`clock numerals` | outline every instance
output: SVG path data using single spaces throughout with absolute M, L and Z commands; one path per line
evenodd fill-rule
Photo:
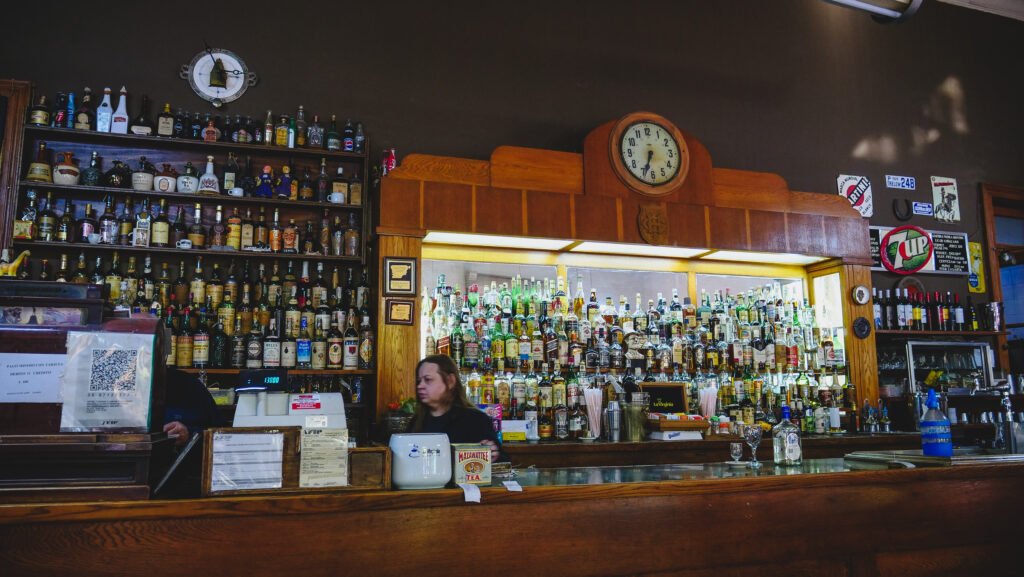
M 674 161 L 679 153 L 678 144 L 657 124 L 646 122 L 630 128 L 624 135 L 621 148 L 624 162 L 630 173 L 639 180 L 650 185 L 659 185 L 667 182 L 675 176 L 678 169 Z

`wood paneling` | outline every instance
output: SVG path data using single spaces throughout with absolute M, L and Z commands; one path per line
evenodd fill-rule
M 384 228 L 421 228 L 420 195 L 421 181 L 400 179 L 388 176 L 381 180 L 381 203 L 380 226 Z
M 858 407 L 862 405 L 865 399 L 869 399 L 873 404 L 878 397 L 878 362 L 876 350 L 876 336 L 873 329 L 866 339 L 860 339 L 853 335 L 852 328 L 853 319 L 863 317 L 873 324 L 873 306 L 870 301 L 864 305 L 858 305 L 852 301 L 852 288 L 861 284 L 870 291 L 872 287 L 872 278 L 869 266 L 859 265 L 844 265 L 842 272 L 844 283 L 844 324 L 847 329 L 845 338 L 847 361 L 850 371 L 850 378 L 856 389 Z
M 464 184 L 457 184 L 442 182 L 426 181 L 423 186 L 423 227 L 428 230 L 471 232 L 472 214 L 472 186 Z
M 854 219 L 831 216 L 823 216 L 825 232 L 824 238 L 826 255 L 841 254 L 846 255 L 845 262 L 854 262 L 861 264 L 871 265 L 869 232 L 867 220 L 859 218 Z
M 784 179 L 777 174 L 721 168 L 712 169 L 714 205 L 727 207 L 757 209 L 776 212 L 788 211 L 788 188 Z
M 652 199 L 646 199 L 642 200 L 636 197 L 628 197 L 620 199 L 622 219 L 622 242 L 637 244 L 647 244 L 640 236 L 639 229 L 638 216 L 641 203 L 655 205 L 661 204 L 658 200 Z
M 822 256 L 834 256 L 826 253 L 824 235 L 823 220 L 821 216 L 795 213 L 786 213 L 789 252 Z
M 750 246 L 747 234 L 746 211 L 742 209 L 719 207 L 709 207 L 709 227 L 711 244 L 709 248 L 749 250 Z
M 616 203 L 614 198 L 606 197 L 590 197 L 583 199 L 578 199 L 575 203 L 575 216 L 576 238 L 598 241 L 618 241 L 618 223 L 616 219 Z
M 0 560 L 7 576 L 109 575 L 113 566 L 123 575 L 299 574 L 314 577 L 348 573 L 391 575 L 477 575 L 483 562 L 529 575 L 745 575 L 778 574 L 817 575 L 1012 575 L 1021 559 L 1015 545 L 1024 496 L 1018 489 L 1024 477 L 1024 465 L 1004 465 L 712 480 L 560 487 L 527 487 L 522 494 L 484 487 L 480 504 L 466 504 L 460 490 L 437 490 L 266 497 L 242 497 L 172 502 L 11 506 L 0 517 Z M 800 519 L 778 530 L 780 519 Z M 277 535 L 298 535 L 302 538 L 280 539 Z
M 667 206 L 669 225 L 669 245 L 692 248 L 703 248 L 708 246 L 706 229 L 708 225 L 706 218 L 704 207 L 700 205 L 691 205 L 675 203 Z
M 529 190 L 526 195 L 527 201 L 528 220 L 527 225 L 528 236 L 570 239 L 572 237 L 570 227 L 570 200 L 568 194 Z
M 785 230 L 785 217 L 784 213 L 755 210 L 748 210 L 750 246 L 760 251 L 771 252 L 788 252 Z
M 794 191 L 788 193 L 789 200 L 788 211 L 793 212 L 811 214 L 829 215 L 848 218 L 861 219 L 860 214 L 849 203 L 846 199 L 837 195 Z
M 558 151 L 510 146 L 500 146 L 493 151 L 490 164 L 491 186 L 499 187 L 579 194 L 583 193 L 583 158 L 580 154 Z
M 490 170 L 488 161 L 420 154 L 410 154 L 402 158 L 402 164 L 389 173 L 390 177 L 394 178 L 418 180 L 430 180 L 442 182 L 476 185 L 490 185 Z
M 386 409 L 387 403 L 406 397 L 414 397 L 415 383 L 415 366 L 419 359 L 419 338 L 417 325 L 394 325 L 383 322 L 386 300 L 383 289 L 384 276 L 383 259 L 387 257 L 415 257 L 419 265 L 418 276 L 423 274 L 421 254 L 422 238 L 381 235 L 379 239 L 379 255 L 378 270 L 383 271 L 379 276 L 377 293 L 379 297 L 378 310 L 382 312 L 377 335 L 377 393 L 376 404 L 378 415 Z M 416 303 L 413 318 L 418 320 L 420 315 L 418 299 Z M 420 278 L 421 285 L 425 279 Z
M 520 235 L 523 229 L 522 216 L 522 195 L 520 190 L 481 186 L 476 188 L 476 232 L 483 234 L 510 235 Z
M 12 236 L 14 218 L 16 214 L 17 184 L 21 168 L 23 127 L 31 93 L 30 83 L 26 81 L 12 80 L 0 80 L 0 96 L 7 97 L 7 106 L 0 151 L 0 248 L 9 247 Z

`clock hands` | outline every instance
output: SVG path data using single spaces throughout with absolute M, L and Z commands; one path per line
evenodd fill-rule
M 654 151 L 651 149 L 648 150 L 647 162 L 645 166 L 643 167 L 642 172 L 645 176 L 650 167 L 650 164 L 653 157 Z

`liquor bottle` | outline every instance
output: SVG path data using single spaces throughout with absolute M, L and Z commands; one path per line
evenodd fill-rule
M 242 247 L 242 225 L 243 221 L 240 215 L 238 206 L 235 206 L 232 216 L 228 218 L 226 226 L 227 230 L 224 247 L 234 250 L 240 250 Z M 251 245 L 251 222 L 250 225 L 250 236 L 249 240 Z
M 271 317 L 268 322 L 268 329 L 263 341 L 263 358 L 262 363 L 264 368 L 275 368 L 281 366 L 282 356 L 282 345 L 278 326 L 277 319 Z
M 298 253 L 298 230 L 294 219 L 289 219 L 289 223 L 284 228 L 281 234 L 281 252 L 293 254 Z M 275 209 L 275 220 L 278 218 L 277 209 Z
M 365 134 L 362 123 L 358 122 L 356 126 L 354 138 L 354 153 L 363 153 L 365 149 Z
M 220 306 L 224 301 L 224 286 L 219 267 L 219 263 L 214 263 L 210 280 L 206 283 L 205 290 L 207 299 L 211 301 L 209 313 L 213 314 L 217 314 Z M 231 326 L 233 326 L 233 318 L 234 314 L 232 309 L 231 316 L 232 323 L 225 323 L 225 329 L 229 336 L 231 335 Z
M 36 233 L 36 240 L 51 242 L 57 240 L 58 217 L 52 209 L 52 192 L 48 191 L 45 199 L 41 199 L 35 227 Z M 21 267 L 26 270 L 29 267 Z
M 305 201 L 312 201 L 315 199 L 316 195 L 312 178 L 308 167 L 304 169 L 303 176 L 300 182 L 298 190 L 298 199 Z
M 954 295 L 954 302 L 952 310 L 952 330 L 957 331 L 965 331 L 965 321 L 964 308 L 960 303 L 959 295 L 958 293 Z
M 361 248 L 361 244 L 359 227 L 355 213 L 349 213 L 348 225 L 344 233 L 344 256 L 356 257 L 360 255 Z
M 203 130 L 205 126 L 200 117 L 200 112 L 195 112 L 190 120 L 186 116 L 186 138 L 193 140 L 203 140 Z
M 370 319 L 369 315 L 363 315 L 360 330 L 358 368 L 363 369 L 372 369 L 375 364 L 375 337 L 373 329 L 370 323 Z
M 131 244 L 131 238 L 135 223 L 134 204 L 132 198 L 127 196 L 122 207 L 122 212 L 117 218 L 117 244 L 123 246 L 127 246 Z
M 119 134 L 128 134 L 129 118 L 127 110 L 127 93 L 126 89 L 123 85 L 120 90 L 118 104 L 111 116 L 109 132 Z M 106 93 L 104 99 L 107 100 Z
M 789 406 L 783 405 L 781 412 L 781 420 L 772 429 L 774 464 L 782 466 L 797 466 L 802 464 L 802 448 L 799 428 L 790 421 L 791 411 Z
M 63 282 L 68 283 L 71 279 L 71 273 L 69 269 L 69 258 L 66 253 L 62 253 L 59 267 L 54 279 L 55 282 Z
M 101 132 L 111 132 L 111 125 L 113 113 L 113 109 L 111 103 L 111 89 L 105 86 L 103 97 L 100 104 L 97 108 L 95 116 L 95 121 L 96 131 Z
M 169 219 L 166 213 L 167 210 L 166 199 L 161 198 L 159 202 L 159 208 L 156 215 L 152 217 L 150 228 L 150 244 L 155 247 L 167 247 L 170 243 L 170 231 L 171 227 Z
M 288 118 L 287 137 L 287 148 L 292 149 L 296 147 L 296 137 L 297 133 L 296 118 Z
M 346 328 L 343 337 L 343 368 L 347 370 L 354 370 L 358 368 L 359 364 L 359 337 L 356 331 L 354 320 L 351 316 L 347 319 Z
M 872 290 L 872 299 L 873 315 L 875 330 L 883 329 L 882 305 L 878 293 L 877 289 L 873 287 Z
M 148 247 L 151 241 L 152 225 L 152 217 L 149 206 L 149 199 L 144 197 L 142 206 L 139 212 L 134 215 L 134 221 L 130 235 L 132 245 L 140 247 Z
M 198 324 L 192 338 L 193 342 L 192 361 L 192 367 L 197 368 L 206 368 L 210 360 L 210 340 L 211 336 L 208 330 L 207 323 L 206 313 L 204 309 L 200 309 Z
M 113 196 L 107 196 L 105 202 L 105 208 L 103 213 L 100 217 L 98 223 L 99 243 L 112 245 L 117 243 L 118 231 L 118 222 L 113 211 Z
M 328 344 L 321 319 L 317 318 L 315 325 L 315 330 L 312 342 L 311 359 L 311 368 L 314 370 L 322 370 L 326 368 L 327 364 L 327 350 Z
M 41 95 L 36 104 L 30 107 L 27 124 L 33 126 L 49 127 L 51 122 L 51 116 L 49 107 L 47 103 L 47 99 L 45 95 Z
M 237 158 L 234 153 L 229 152 L 223 170 L 222 186 L 220 190 L 227 194 L 237 188 L 241 189 L 240 185 L 240 168 L 237 162 Z M 239 191 L 235 191 L 233 195 L 239 195 Z
M 176 138 L 186 138 L 188 135 L 189 116 L 187 111 L 183 111 L 179 106 L 176 111 L 173 117 L 172 132 L 172 136 Z
M 112 305 L 116 304 L 120 301 L 121 295 L 121 282 L 122 278 L 118 252 L 114 251 L 112 259 L 109 268 L 104 276 L 102 282 L 108 286 L 109 294 L 108 302 Z M 102 261 L 98 259 L 97 268 L 99 268 Z
M 96 116 L 92 109 L 91 96 L 91 89 L 85 86 L 80 103 L 74 113 L 73 122 L 73 128 L 77 130 L 93 130 L 96 126 Z
M 171 111 L 170 103 L 165 103 L 162 111 L 158 116 L 156 130 L 157 136 L 166 137 L 170 137 L 175 135 L 175 128 L 176 120 L 175 116 Z M 145 114 L 146 107 L 148 106 L 148 98 L 143 96 L 143 114 Z
M 49 152 L 45 142 L 40 142 L 38 146 L 36 156 L 34 161 L 30 163 L 25 180 L 35 182 L 52 183 L 52 171 Z
M 331 184 L 331 193 L 339 196 L 334 197 L 338 199 L 336 203 L 344 204 L 349 202 L 349 183 L 347 179 L 344 175 L 344 167 L 338 166 L 336 175 Z
M 287 116 L 281 116 L 279 121 L 274 125 L 273 132 L 273 139 L 272 141 L 274 146 L 283 147 L 288 147 L 288 120 Z
M 208 113 L 204 119 L 205 125 L 201 132 L 201 140 L 208 142 L 217 142 L 220 138 L 220 131 L 216 125 L 215 120 L 211 119 Z
M 320 124 L 318 115 L 313 115 L 313 121 L 309 126 L 306 133 L 306 145 L 311 148 L 315 148 L 319 149 L 324 147 L 324 127 Z
M 57 128 L 73 128 L 70 122 L 74 109 L 74 92 L 66 94 L 58 91 L 57 96 L 50 119 L 50 126 Z
M 193 224 L 188 227 L 187 239 L 191 241 L 193 249 L 204 249 L 206 246 L 207 231 L 202 222 L 202 206 L 199 202 L 194 204 L 194 217 Z M 179 221 L 183 219 L 183 215 L 179 213 Z
M 132 120 L 129 126 L 129 133 L 137 135 L 154 135 L 154 127 L 150 119 L 150 101 L 148 96 L 144 94 L 141 98 L 139 114 Z M 165 113 L 169 115 L 169 105 L 165 105 Z M 161 120 L 164 114 L 161 114 Z
M 176 247 L 180 241 L 188 238 L 188 228 L 185 223 L 185 206 L 178 206 L 175 218 L 170 225 L 170 231 L 169 246 Z
M 252 171 L 252 157 L 247 155 L 244 173 L 241 176 L 237 185 L 242 191 L 242 196 L 251 197 L 256 195 L 257 180 Z
M 296 339 L 296 368 L 301 369 L 312 369 L 312 339 L 310 335 L 305 317 L 300 320 L 299 334 Z
M 294 145 L 303 148 L 307 146 L 307 132 L 308 128 L 305 116 L 304 107 L 299 105 L 297 114 L 294 123 L 295 124 Z
M 229 363 L 231 368 L 245 368 L 247 364 L 247 345 L 248 335 L 242 331 L 241 323 L 241 319 L 236 317 L 233 324 L 233 330 L 230 336 L 230 346 Z
M 264 346 L 260 323 L 254 323 L 245 338 L 245 367 L 249 369 L 258 369 L 263 368 Z
M 326 135 L 326 148 L 330 151 L 336 151 L 340 150 L 342 145 L 340 136 L 337 130 L 336 116 L 332 114 L 330 123 Z
M 220 250 L 224 248 L 227 242 L 228 231 L 227 227 L 223 221 L 223 212 L 222 205 L 216 205 L 214 224 L 210 225 L 208 243 L 208 248 L 212 250 Z
M 176 352 L 177 356 L 175 365 L 183 368 L 192 367 L 194 359 L 194 343 L 193 334 L 190 321 L 191 312 L 190 308 L 186 306 L 182 311 L 176 341 Z
M 287 328 L 281 335 L 280 360 L 280 366 L 283 368 L 295 369 L 297 364 L 297 335 L 290 332 Z M 296 326 L 295 330 L 297 334 L 300 326 Z
M 349 184 L 349 194 L 348 203 L 356 206 L 361 206 L 362 202 L 362 197 L 363 185 L 358 172 L 359 171 L 354 172 L 351 180 Z
M 342 132 L 342 149 L 347 152 L 353 152 L 355 145 L 355 131 L 350 119 L 348 118 Z
M 189 283 L 188 289 L 191 296 L 191 304 L 197 307 L 201 305 L 205 300 L 206 294 L 206 284 L 202 264 L 202 256 L 197 256 L 197 260 L 192 277 Z
M 199 179 L 197 192 L 201 194 L 221 194 L 220 184 L 214 170 L 213 155 L 207 155 L 206 171 Z

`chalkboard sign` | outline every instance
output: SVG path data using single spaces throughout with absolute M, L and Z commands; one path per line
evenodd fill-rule
M 968 241 L 966 233 L 926 231 L 929 237 L 933 248 L 931 256 L 926 264 L 917 272 L 935 274 L 967 275 L 971 272 L 969 261 Z M 889 270 L 882 264 L 881 255 L 881 240 L 894 228 L 890 227 L 872 226 L 869 231 L 870 245 L 870 252 L 873 261 L 872 270 L 885 271 Z
M 685 395 L 686 383 L 680 383 L 661 382 L 657 383 L 647 382 L 642 384 L 642 391 L 649 393 L 649 403 L 648 407 L 650 412 L 671 413 L 686 413 Z

